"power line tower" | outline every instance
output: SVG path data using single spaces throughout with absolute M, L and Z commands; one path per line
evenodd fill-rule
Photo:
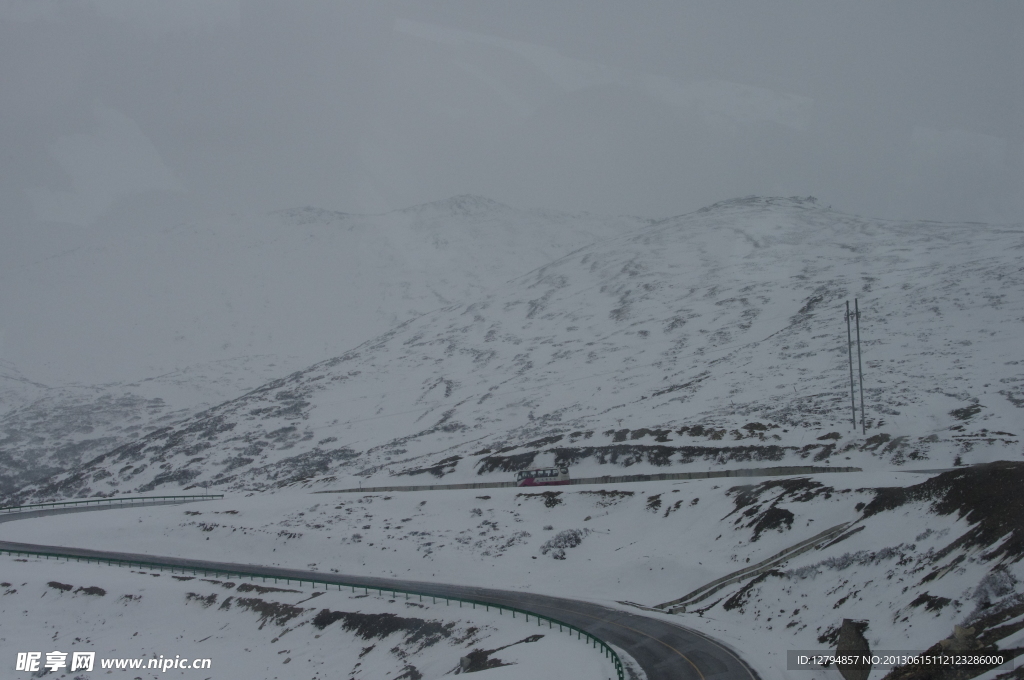
M 866 424 L 864 402 L 863 373 L 861 355 L 860 330 L 860 317 L 858 301 L 855 297 L 855 305 L 856 335 L 858 359 L 858 379 L 860 391 L 861 419 L 862 433 L 866 435 Z
M 858 359 L 858 381 L 860 389 L 860 404 L 862 433 L 866 434 L 866 425 L 864 403 L 863 380 L 862 360 L 860 338 L 860 324 L 859 301 L 855 298 L 854 312 L 851 312 L 849 303 L 847 300 L 845 317 L 848 334 L 848 347 L 851 405 L 851 420 L 854 431 L 857 427 L 855 390 L 852 353 L 853 353 L 853 339 L 851 325 L 851 320 L 855 320 L 856 330 L 856 339 Z
M 853 429 L 856 430 L 856 411 L 854 385 L 854 379 L 852 355 L 851 314 L 849 302 L 846 300 L 846 311 L 845 318 L 847 327 L 848 341 L 849 370 L 850 384 L 851 408 L 851 420 Z

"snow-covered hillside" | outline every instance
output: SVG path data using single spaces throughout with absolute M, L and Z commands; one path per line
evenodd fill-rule
M 375 483 L 507 480 L 512 470 L 557 461 L 581 476 L 640 471 L 820 460 L 875 469 L 910 464 L 931 468 L 1021 456 L 1019 424 L 1024 392 L 1019 340 L 1024 329 L 1024 274 L 1020 265 L 1024 228 L 971 224 L 897 223 L 837 214 L 808 199 L 749 198 L 729 201 L 599 242 L 523 275 L 493 294 L 417 317 L 357 347 L 103 455 L 20 496 L 38 499 L 201 486 L 260 489 L 291 484 L 354 486 L 354 477 Z M 868 433 L 862 436 L 850 426 L 844 300 L 860 299 Z
M 284 210 L 253 220 L 230 216 L 158 230 L 143 227 L 96 244 L 87 234 L 75 234 L 76 247 L 62 250 L 44 230 L 20 246 L 26 256 L 0 273 L 0 311 L 6 322 L 6 352 L 23 360 L 17 364 L 0 361 L 0 493 L 7 493 L 131 441 L 370 338 L 406 320 L 456 300 L 473 299 L 554 258 L 608 236 L 646 224 L 646 220 L 519 210 L 477 196 L 462 196 L 377 216 L 351 215 L 311 208 Z
M 258 356 L 237 358 L 192 366 L 136 382 L 95 385 L 78 384 L 49 386 L 28 380 L 11 365 L 0 363 L 0 495 L 7 494 L 24 486 L 73 467 L 99 454 L 130 442 L 159 428 L 167 426 L 249 390 L 282 372 L 274 357 Z
M 451 303 L 474 299 L 514 278 L 580 247 L 644 224 L 645 220 L 515 209 L 477 196 L 462 196 L 375 216 L 353 215 L 312 208 L 295 208 L 260 216 L 228 215 L 156 225 L 144 222 L 99 236 L 76 234 L 72 249 L 36 243 L 49 237 L 45 232 L 29 235 L 15 250 L 25 256 L 0 271 L 0 309 L 3 356 L 29 378 L 47 384 L 129 382 L 199 364 L 246 356 L 271 356 L 292 371 L 348 349 L 418 315 Z

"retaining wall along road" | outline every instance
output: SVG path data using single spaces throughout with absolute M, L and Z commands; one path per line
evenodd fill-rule
M 786 476 L 806 474 L 860 472 L 863 468 L 855 467 L 785 466 L 766 468 L 745 468 L 730 470 L 610 476 L 570 479 L 568 485 L 608 484 L 676 480 L 702 479 L 728 477 Z M 358 493 L 447 490 L 497 488 L 516 487 L 516 482 L 481 482 L 476 483 L 387 486 L 352 488 L 348 489 L 316 491 L 312 493 Z

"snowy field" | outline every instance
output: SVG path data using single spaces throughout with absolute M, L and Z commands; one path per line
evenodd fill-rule
M 855 521 L 860 528 L 836 543 L 796 556 L 763 576 L 734 584 L 682 615 L 662 615 L 731 644 L 765 679 L 786 678 L 785 650 L 834 650 L 838 628 L 844 618 L 870 621 L 866 635 L 873 649 L 923 651 L 952 635 L 955 624 L 979 620 L 978 634 L 1002 626 L 1000 648 L 1016 641 L 1024 612 L 1014 585 L 1024 577 L 1019 561 L 1018 526 L 1006 525 L 986 507 L 946 506 L 969 495 L 971 481 L 932 489 L 937 476 L 894 471 L 742 480 L 699 480 L 587 487 L 375 494 L 312 494 L 297 492 L 237 495 L 219 501 L 74 514 L 14 522 L 0 526 L 0 537 L 6 540 L 290 567 L 345 574 L 372 575 L 441 582 L 497 587 L 578 598 L 628 608 L 632 602 L 648 607 L 675 599 L 720 576 L 757 562 L 833 526 Z M 1023 476 L 1020 465 L 995 473 L 1015 484 Z M 906 486 L 917 490 L 896 506 L 887 494 L 901 494 Z M 997 499 L 1002 490 L 992 485 L 985 492 Z M 806 678 L 831 678 L 830 670 Z

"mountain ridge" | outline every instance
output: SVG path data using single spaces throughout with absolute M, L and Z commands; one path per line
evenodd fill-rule
M 597 242 L 513 279 L 505 288 L 469 304 L 451 305 L 417 317 L 341 355 L 275 380 L 167 431 L 123 447 L 31 491 L 34 497 L 161 488 L 166 485 L 261 489 L 301 482 L 321 486 L 358 473 L 363 480 L 427 474 L 453 481 L 492 479 L 524 466 L 563 461 L 581 476 L 600 476 L 610 465 L 644 472 L 669 466 L 706 467 L 748 461 L 825 461 L 878 467 L 928 459 L 932 467 L 1002 457 L 1017 444 L 1015 399 L 1024 375 L 1012 360 L 1017 306 L 1008 292 L 1024 284 L 1013 257 L 1024 248 L 1024 229 L 881 222 L 830 212 L 807 200 L 747 197 Z M 862 297 L 868 435 L 851 433 L 843 300 Z M 942 314 L 934 312 L 936 291 L 944 291 Z
M 130 382 L 189 366 L 241 356 L 273 355 L 297 369 L 369 339 L 405 320 L 456 301 L 476 298 L 510 279 L 577 248 L 646 223 L 642 218 L 593 216 L 516 209 L 476 197 L 457 197 L 380 215 L 356 215 L 310 207 L 289 209 L 256 216 L 236 215 L 180 220 L 164 226 L 143 224 L 111 234 L 79 235 L 80 246 L 57 257 L 34 257 L 0 273 L 0 309 L 7 321 L 3 357 L 32 379 L 46 384 Z

